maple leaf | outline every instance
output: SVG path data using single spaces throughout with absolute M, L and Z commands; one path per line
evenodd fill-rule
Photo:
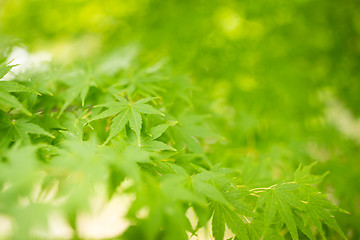
M 31 143 L 30 138 L 27 134 L 32 134 L 48 136 L 48 137 L 55 138 L 53 135 L 48 132 L 38 125 L 30 122 L 30 119 L 21 118 L 19 119 L 11 119 L 5 114 L 0 112 L 0 119 L 2 123 L 0 127 L 0 132 L 4 136 L 0 141 L 0 146 L 7 146 L 9 142 L 13 139 L 16 140 L 16 139 L 20 139 L 25 143 Z
M 150 129 L 149 133 L 149 137 L 145 138 L 142 142 L 141 147 L 146 150 L 149 151 L 154 151 L 152 152 L 167 150 L 173 151 L 177 151 L 176 149 L 169 145 L 163 142 L 156 140 L 158 138 L 167 130 L 169 126 L 172 126 L 176 124 L 176 122 L 168 122 L 170 123 L 161 124 L 154 127 Z
M 155 96 L 159 95 L 160 92 L 164 92 L 166 90 L 160 84 L 166 81 L 168 79 L 163 75 L 158 72 L 164 65 L 165 61 L 160 61 L 149 67 L 142 69 L 138 70 L 130 69 L 124 72 L 122 77 L 117 83 L 113 85 L 108 89 L 110 93 L 116 94 L 120 93 L 123 94 L 127 93 L 130 97 L 135 93 L 139 94 L 144 97 L 148 97 Z
M 307 201 L 304 201 L 305 205 L 304 210 L 305 211 L 304 216 L 307 216 L 303 219 L 306 221 L 307 220 L 314 224 L 320 233 L 322 239 L 327 239 L 321 223 L 324 223 L 331 228 L 338 232 L 343 239 L 346 239 L 345 235 L 337 223 L 334 217 L 331 213 L 331 211 L 339 211 L 339 209 L 330 203 L 323 194 L 317 193 L 311 195 Z
M 23 104 L 13 95 L 9 93 L 18 92 L 26 92 L 41 95 L 41 94 L 36 91 L 21 84 L 15 81 L 0 81 L 0 108 L 6 111 L 10 107 L 12 107 L 20 110 L 27 115 L 31 116 L 32 114 L 29 110 L 24 107 Z M 0 66 L 0 79 L 10 71 L 12 67 L 16 66 L 14 65 L 9 65 L 7 66 Z
M 279 214 L 281 221 L 285 223 L 291 235 L 294 240 L 299 240 L 295 218 L 294 213 L 292 209 L 295 208 L 299 209 L 303 209 L 303 203 L 292 191 L 299 187 L 296 183 L 284 183 L 283 184 L 275 185 L 267 189 L 263 195 L 260 203 L 265 205 L 264 212 L 265 226 L 267 230 L 270 225 L 274 221 L 276 214 Z
M 251 207 L 244 202 L 244 198 L 247 196 L 248 192 L 239 190 L 228 180 L 223 186 L 221 191 L 225 198 L 227 202 L 226 204 L 219 202 L 213 202 L 213 212 L 212 227 L 213 235 L 215 239 L 224 239 L 225 224 L 239 237 L 244 239 L 248 239 L 247 229 L 249 221 L 247 217 L 254 215 Z M 222 183 L 224 181 L 223 176 L 220 178 Z
M 40 93 L 19 83 L 15 81 L 0 81 L 0 89 L 7 92 L 25 92 L 34 93 L 40 95 L 41 95 Z
M 213 206 L 213 211 L 212 226 L 212 230 L 213 236 L 215 239 L 216 240 L 222 240 L 224 239 L 225 227 L 225 219 L 224 212 L 220 204 L 218 203 L 214 203 Z
M 146 140 L 142 142 L 141 147 L 148 151 L 161 151 L 165 150 L 176 151 L 176 149 L 171 146 L 164 143 L 164 142 L 153 140 Z
M 174 128 L 176 133 L 177 138 L 176 139 L 179 144 L 186 146 L 188 150 L 194 153 L 199 154 L 204 154 L 204 152 L 199 139 L 209 137 L 215 137 L 215 134 L 211 130 L 205 123 L 204 120 L 206 116 L 184 112 L 178 116 L 177 121 L 178 122 Z
M 18 65 L 10 65 L 6 63 L 5 64 L 6 58 L 0 58 L 0 79 L 1 79 L 14 67 Z
M 76 97 L 80 96 L 81 100 L 81 105 L 84 106 L 86 97 L 91 86 L 96 86 L 96 82 L 95 82 L 93 77 L 89 71 L 78 71 L 64 76 L 65 78 L 64 83 L 68 85 L 70 87 L 63 93 L 62 97 L 63 97 L 65 101 L 61 108 L 59 112 L 58 117 L 60 117 L 67 107 L 74 101 Z
M 116 96 L 118 102 L 112 102 L 105 104 L 97 106 L 100 107 L 104 107 L 109 108 L 90 120 L 91 121 L 104 118 L 115 115 L 115 116 L 112 120 L 110 127 L 110 133 L 104 144 L 107 143 L 119 133 L 120 133 L 127 123 L 129 122 L 130 127 L 135 133 L 137 137 L 139 147 L 141 144 L 141 140 L 140 136 L 142 127 L 142 119 L 141 114 L 154 114 L 165 115 L 153 107 L 146 103 L 155 99 L 157 99 L 153 97 L 145 98 L 133 103 L 122 97 Z
M 245 239 L 249 239 L 246 225 L 239 214 L 238 213 L 231 210 L 227 207 L 219 203 L 214 203 L 213 211 L 212 226 L 213 235 L 215 239 L 215 240 L 219 240 L 224 239 L 225 225 L 229 227 L 238 238 Z

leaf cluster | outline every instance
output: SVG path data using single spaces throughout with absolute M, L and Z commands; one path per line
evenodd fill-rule
M 12 219 L 14 229 L 11 239 L 43 238 L 32 231 L 36 227 L 46 228 L 51 211 L 56 211 L 63 215 L 73 230 L 74 238 L 81 238 L 77 223 L 80 214 L 91 209 L 91 197 L 95 195 L 93 186 L 102 185 L 109 200 L 118 194 L 136 196 L 126 214 L 132 225 L 120 237 L 124 239 L 187 239 L 198 234 L 199 229 L 210 227 L 212 236 L 217 240 L 224 239 L 226 229 L 232 231 L 234 239 L 326 239 L 327 233 L 332 230 L 340 238 L 346 238 L 332 214 L 340 209 L 330 203 L 325 195 L 319 193 L 316 186 L 324 177 L 311 175 L 311 166 L 299 167 L 292 179 L 284 179 L 271 186 L 267 184 L 254 188 L 247 182 L 246 175 L 238 168 L 216 164 L 210 159 L 212 146 L 222 140 L 212 126 L 209 116 L 199 113 L 193 95 L 196 90 L 183 76 L 175 76 L 161 64 L 139 67 L 138 73 L 130 76 L 126 70 L 118 68 L 106 73 L 94 63 L 96 70 L 90 71 L 81 67 L 54 73 L 49 70 L 50 79 L 35 78 L 28 82 L 18 76 L 11 80 L 0 80 L 0 213 Z M 1 79 L 12 67 L 4 62 L 0 66 Z M 193 209 L 197 221 L 192 225 L 187 214 L 188 209 Z M 146 216 L 139 214 L 144 209 L 148 210 Z M 125 182 L 131 183 L 125 189 L 121 187 Z

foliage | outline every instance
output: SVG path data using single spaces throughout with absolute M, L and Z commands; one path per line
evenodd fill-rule
M 50 230 L 52 213 L 60 214 L 73 229 L 70 239 L 84 238 L 79 224 L 82 214 L 93 210 L 92 197 L 104 194 L 111 200 L 119 196 L 128 196 L 132 201 L 126 216 L 131 225 L 116 237 L 123 239 L 185 239 L 200 236 L 201 228 L 207 228 L 215 240 L 236 235 L 235 239 L 358 239 L 360 219 L 358 204 L 360 198 L 359 171 L 359 94 L 359 3 L 351 0 L 339 2 L 322 0 L 226 1 L 166 1 L 152 0 L 66 1 L 2 0 L 0 6 L 0 63 L 0 216 L 10 220 L 13 229 L 11 239 L 47 239 L 36 230 Z M 20 47 L 29 51 L 25 62 L 19 62 L 16 55 Z M 45 50 L 54 60 L 46 62 L 37 61 Z M 188 215 L 193 210 L 194 222 Z M 100 186 L 102 193 L 95 190 Z
M 218 164 L 213 166 L 203 149 L 203 145 L 207 138 L 216 138 L 216 134 L 212 133 L 204 117 L 195 112 L 185 100 L 179 97 L 174 100 L 185 107 L 179 114 L 176 108 L 165 104 L 168 100 L 166 95 L 148 97 L 140 91 L 107 91 L 117 79 L 115 75 L 112 80 L 100 87 L 92 86 L 86 92 L 75 97 L 65 94 L 71 89 L 84 89 L 81 82 L 81 87 L 71 83 L 63 90 L 62 81 L 52 81 L 54 95 L 47 96 L 39 94 L 40 90 L 19 79 L 1 82 L 1 91 L 10 96 L 2 100 L 2 120 L 1 135 L 4 136 L 1 144 L 2 154 L 1 174 L 2 192 L 2 213 L 15 218 L 15 236 L 31 236 L 31 229 L 38 221 L 46 222 L 47 212 L 52 206 L 52 202 L 46 203 L 42 202 L 40 197 L 51 189 L 52 183 L 57 182 L 59 186 L 52 200 L 66 196 L 67 200 L 57 207 L 63 211 L 76 232 L 76 217 L 79 211 L 85 207 L 92 193 L 91 188 L 96 184 L 108 182 L 108 194 L 110 199 L 124 179 L 131 179 L 135 184 L 128 190 L 137 197 L 129 211 L 127 216 L 135 222 L 124 235 L 124 238 L 167 239 L 187 239 L 186 232 L 194 234 L 211 219 L 214 239 L 224 239 L 225 225 L 240 239 L 283 238 L 288 231 L 293 239 L 299 239 L 299 232 L 314 240 L 317 234 L 325 239 L 324 223 L 328 226 L 344 238 L 344 234 L 333 218 L 331 212 L 339 210 L 312 186 L 322 179 L 310 174 L 310 167 L 299 167 L 291 182 L 282 182 L 266 188 L 253 188 L 243 183 L 239 170 L 226 168 Z M 194 208 L 198 218 L 202 220 L 193 228 L 184 214 L 189 207 Z M 39 208 L 43 210 L 43 214 L 37 215 L 32 223 L 21 219 L 21 212 L 32 212 Z M 136 214 L 143 207 L 149 207 L 149 216 L 145 219 L 139 219 Z M 172 84 L 168 80 L 163 86 L 156 82 L 156 86 L 167 87 L 168 91 L 172 91 Z M 26 198 L 30 203 L 23 207 L 19 201 L 20 198 Z M 40 185 L 41 191 L 31 198 L 33 189 Z M 97 72 L 95 82 L 100 82 L 103 73 Z M 35 96 L 36 100 L 30 103 L 25 100 L 30 96 Z M 189 87 L 180 95 L 190 95 Z M 6 99 L 15 99 L 11 105 Z M 11 68 L 4 64 L 3 71 Z M 67 99 L 63 99 L 62 92 Z

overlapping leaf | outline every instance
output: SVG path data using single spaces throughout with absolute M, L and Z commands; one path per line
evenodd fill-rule
M 48 132 L 38 125 L 30 122 L 30 120 L 25 118 L 15 119 L 11 120 L 9 117 L 4 114 L 0 113 L 0 117 L 2 124 L 0 127 L 0 132 L 4 136 L 0 141 L 0 146 L 2 147 L 6 147 L 9 143 L 9 142 L 13 140 L 18 141 L 16 140 L 21 140 L 25 143 L 30 143 L 30 138 L 28 134 L 42 135 L 54 138 L 54 136 Z
M 108 109 L 91 119 L 91 121 L 111 116 L 116 115 L 112 120 L 110 128 L 110 133 L 104 144 L 108 142 L 113 138 L 119 133 L 120 133 L 128 122 L 131 128 L 136 134 L 139 146 L 141 145 L 141 141 L 140 137 L 142 126 L 142 119 L 141 114 L 158 114 L 163 115 L 162 113 L 150 105 L 146 103 L 156 98 L 145 98 L 133 103 L 130 102 L 124 98 L 120 97 L 117 97 L 118 101 L 105 104 L 98 106 L 101 107 L 107 107 Z
M 40 94 L 34 90 L 24 86 L 17 82 L 13 81 L 0 81 L 0 107 L 5 110 L 9 110 L 10 107 L 15 108 L 20 110 L 24 113 L 28 115 L 32 115 L 30 111 L 23 106 L 23 104 L 13 95 L 9 93 L 16 92 L 27 92 L 41 95 Z

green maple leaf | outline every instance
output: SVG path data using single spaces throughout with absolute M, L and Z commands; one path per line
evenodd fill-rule
M 338 232 L 343 239 L 346 239 L 345 235 L 337 223 L 334 217 L 331 213 L 331 211 L 339 211 L 339 209 L 330 203 L 326 198 L 326 197 L 321 194 L 313 194 L 305 203 L 305 214 L 312 223 L 316 226 L 319 231 L 322 238 L 326 240 L 326 236 L 323 230 L 322 223 L 324 223 L 337 232 Z
M 317 163 L 315 162 L 307 166 L 300 165 L 294 174 L 294 180 L 301 188 L 299 189 L 303 195 L 302 207 L 302 211 L 295 220 L 298 227 L 305 235 L 311 239 L 315 239 L 314 235 L 311 228 L 311 223 L 316 227 L 320 234 L 323 239 L 326 239 L 326 236 L 323 230 L 322 224 L 324 223 L 334 230 L 339 233 L 342 238 L 346 238 L 340 227 L 338 225 L 335 219 L 330 212 L 340 211 L 347 212 L 331 204 L 325 196 L 317 191 L 312 185 L 320 182 L 328 173 L 327 172 L 319 176 L 315 176 L 310 174 L 311 169 Z
M 10 107 L 15 108 L 20 110 L 27 115 L 31 116 L 33 114 L 23 106 L 16 97 L 0 89 L 0 108 L 6 111 Z
M 58 117 L 60 117 L 67 107 L 80 95 L 82 107 L 83 105 L 84 107 L 86 97 L 91 86 L 96 86 L 96 84 L 90 73 L 84 71 L 80 71 L 75 73 L 76 74 L 69 76 L 65 76 L 67 77 L 65 83 L 70 87 L 64 92 L 63 97 L 65 101 L 60 110 Z
M 224 239 L 225 225 L 240 239 L 245 239 L 245 240 L 249 239 L 248 235 L 247 226 L 245 222 L 242 219 L 241 215 L 240 215 L 235 211 L 233 211 L 227 207 L 220 203 L 214 203 L 214 210 L 212 222 L 212 229 L 215 240 L 220 240 Z
M 158 125 L 150 129 L 149 135 L 152 139 L 156 139 L 160 137 L 168 128 L 171 125 L 167 124 L 162 124 Z
M 285 223 L 291 235 L 294 240 L 298 240 L 299 238 L 298 236 L 297 227 L 294 219 L 294 215 L 289 205 L 289 204 L 284 197 L 276 193 L 274 194 L 277 200 L 278 204 L 278 212 L 279 212 L 282 219 Z
M 32 134 L 48 136 L 48 137 L 55 138 L 54 136 L 39 126 L 39 125 L 29 122 L 31 120 L 23 118 L 11 120 L 7 115 L 3 114 L 2 113 L 1 120 L 2 124 L 0 128 L 0 132 L 5 137 L 0 140 L 0 146 L 7 146 L 11 139 L 17 140 L 20 139 L 25 143 L 30 143 L 30 138 L 27 134 Z
M 171 146 L 164 143 L 164 142 L 153 140 L 145 140 L 141 145 L 142 148 L 148 151 L 153 151 L 153 152 L 166 150 L 175 151 L 177 150 Z
M 122 97 L 116 96 L 118 102 L 112 102 L 98 106 L 109 108 L 102 112 L 97 116 L 90 120 L 91 121 L 104 118 L 111 116 L 116 115 L 112 120 L 110 127 L 110 133 L 104 144 L 107 143 L 119 133 L 120 133 L 127 123 L 129 122 L 130 128 L 135 132 L 139 147 L 141 144 L 141 140 L 140 136 L 142 127 L 142 119 L 141 114 L 156 114 L 165 115 L 150 105 L 146 103 L 152 100 L 157 99 L 152 97 L 142 99 L 138 101 L 133 103 L 129 101 Z
M 312 231 L 310 227 L 311 227 L 310 225 L 305 223 L 302 215 L 298 214 L 295 216 L 295 220 L 298 227 L 310 240 L 316 240 L 316 238 Z
M 266 196 L 265 199 L 264 215 L 265 227 L 269 227 L 275 217 L 275 216 L 277 212 L 276 201 L 273 191 L 269 191 Z
M 186 180 L 188 179 L 188 175 L 183 175 L 171 173 L 172 174 L 168 174 L 161 179 L 161 187 L 164 193 L 166 193 L 170 198 L 178 200 L 185 202 L 192 202 L 203 206 L 207 206 L 207 202 L 197 197 L 196 194 L 185 186 Z M 178 186 L 175 189 L 174 186 Z
M 163 133 L 169 128 L 167 127 L 171 126 L 175 124 L 170 122 L 169 123 L 161 124 L 154 127 L 150 129 L 149 133 L 149 137 L 144 139 L 141 145 L 142 148 L 148 151 L 156 152 L 159 151 L 168 150 L 173 151 L 177 151 L 176 149 L 169 145 L 163 142 L 156 140 L 158 138 L 163 135 Z
M 213 137 L 215 136 L 205 123 L 204 119 L 207 117 L 195 114 L 189 114 L 185 112 L 179 115 L 177 119 L 178 123 L 175 128 L 177 137 L 177 142 L 182 143 L 186 146 L 188 150 L 194 153 L 199 154 L 204 154 L 203 148 L 199 139 L 207 137 Z
M 260 202 L 264 205 L 264 218 L 265 230 L 265 235 L 270 226 L 276 219 L 276 214 L 278 214 L 281 220 L 285 224 L 294 240 L 298 240 L 299 238 L 297 230 L 297 225 L 295 221 L 295 215 L 293 209 L 303 210 L 304 206 L 302 201 L 292 192 L 300 186 L 294 183 L 282 183 L 284 184 L 275 185 L 267 189 L 268 190 L 264 193 Z
M 1 79 L 14 67 L 18 65 L 10 65 L 5 63 L 6 59 L 7 58 L 0 58 L 0 79 Z
M 2 104 L 2 109 L 6 109 L 10 107 L 12 107 L 20 110 L 24 113 L 28 115 L 32 115 L 14 95 L 13 95 L 9 93 L 16 92 L 26 92 L 41 95 L 41 94 L 34 90 L 24 86 L 19 83 L 15 81 L 0 81 L 0 108 Z
M 315 184 L 320 183 L 323 179 L 329 172 L 325 172 L 325 173 L 319 176 L 315 175 L 311 175 L 310 172 L 312 168 L 316 163 L 317 162 L 315 162 L 311 164 L 303 167 L 301 163 L 294 174 L 294 179 L 296 183 L 301 184 L 307 184 L 307 185 L 311 184 Z
M 151 66 L 147 68 L 136 71 L 132 69 L 125 72 L 119 82 L 108 89 L 111 93 L 115 94 L 122 93 L 126 93 L 131 96 L 135 93 L 139 94 L 146 97 L 155 96 L 159 95 L 160 92 L 164 92 L 166 90 L 162 87 L 158 85 L 167 80 L 164 76 L 160 75 L 158 71 L 163 65 L 165 61 L 160 61 Z
M 224 216 L 226 224 L 235 234 L 238 238 L 246 240 L 249 239 L 246 227 L 246 225 L 242 219 L 236 212 L 232 211 L 228 208 L 227 207 L 223 207 L 224 211 Z
M 40 93 L 19 83 L 15 81 L 0 81 L 0 89 L 7 92 L 25 92 L 34 93 L 40 95 L 41 95 Z
M 197 174 L 193 176 L 192 177 L 192 181 L 195 191 L 208 198 L 224 205 L 233 210 L 234 208 L 230 203 L 225 197 L 224 194 L 212 183 L 220 176 L 215 173 L 211 171 L 204 171 L 202 172 Z
M 248 235 L 247 230 L 248 225 L 244 221 L 250 222 L 246 216 L 253 216 L 252 208 L 245 203 L 243 199 L 247 196 L 248 192 L 246 191 L 242 191 L 237 188 L 230 182 L 226 182 L 222 189 L 222 193 L 229 204 L 231 205 L 218 202 L 213 203 L 214 209 L 212 224 L 213 235 L 215 239 L 223 239 L 224 236 L 225 224 L 236 234 L 238 238 L 243 239 L 248 239 Z M 224 180 L 222 176 L 221 181 Z
M 214 203 L 214 207 L 213 205 L 214 211 L 212 221 L 212 232 L 215 239 L 216 240 L 222 240 L 224 239 L 225 227 L 224 210 L 223 212 L 221 205 L 218 203 Z

